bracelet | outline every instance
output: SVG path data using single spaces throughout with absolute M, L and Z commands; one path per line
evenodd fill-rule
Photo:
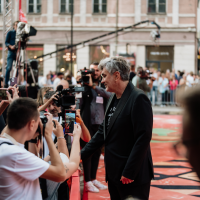
M 57 139 L 66 139 L 63 137 L 57 137 Z

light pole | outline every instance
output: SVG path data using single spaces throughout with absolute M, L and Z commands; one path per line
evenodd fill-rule
M 118 0 L 116 0 L 116 31 L 118 30 Z M 118 39 L 118 32 L 116 32 L 116 38 L 115 45 L 115 57 L 117 55 L 117 51 Z
M 73 62 L 73 57 L 72 59 L 73 49 L 73 13 L 74 3 L 73 5 L 74 0 L 72 0 L 71 3 L 71 72 L 72 74 L 73 66 L 72 68 Z

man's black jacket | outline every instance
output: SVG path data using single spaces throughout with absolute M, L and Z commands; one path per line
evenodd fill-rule
M 154 177 L 152 160 L 150 146 L 150 141 L 152 136 L 153 116 L 152 111 L 151 104 L 149 100 L 145 94 L 141 90 L 134 87 L 132 83 L 129 82 L 123 94 L 111 119 L 110 124 L 108 130 L 106 129 L 105 120 L 100 126 L 98 131 L 86 146 L 82 149 L 81 154 L 81 158 L 85 159 L 89 157 L 98 149 L 105 143 L 105 160 L 106 176 L 106 180 L 120 181 L 121 176 L 134 180 L 134 184 L 137 185 L 147 183 Z M 107 115 L 109 108 L 114 96 L 114 93 L 110 98 L 107 105 L 105 117 Z

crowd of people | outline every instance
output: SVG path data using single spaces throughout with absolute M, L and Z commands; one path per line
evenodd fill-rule
M 85 90 L 79 100 L 80 110 L 76 109 L 76 105 L 71 105 L 70 111 L 75 110 L 76 114 L 76 122 L 73 122 L 74 129 L 72 133 L 65 133 L 65 124 L 62 113 L 64 108 L 56 103 L 63 97 L 58 95 L 58 87 L 62 86 L 62 89 L 67 89 L 72 82 L 66 79 L 72 78 L 61 73 L 53 74 L 48 74 L 41 82 L 44 84 L 38 92 L 38 96 L 37 101 L 27 97 L 18 97 L 18 86 L 9 86 L 7 90 L 11 91 L 12 95 L 7 91 L 8 100 L 3 100 L 11 105 L 0 116 L 0 127 L 1 131 L 0 142 L 0 199 L 69 199 L 70 185 L 69 180 L 73 172 L 77 171 L 82 158 L 85 182 L 85 189 L 89 192 L 97 192 L 108 188 L 112 199 L 125 199 L 130 196 L 142 199 L 148 199 L 150 187 L 150 182 L 153 177 L 153 167 L 149 144 L 151 139 L 153 118 L 150 101 L 142 91 L 135 89 L 129 80 L 130 68 L 126 60 L 121 57 L 106 58 L 99 63 L 92 63 L 89 67 L 93 73 L 87 75 L 89 82 L 83 83 Z M 104 153 L 104 157 L 106 168 L 106 179 L 108 182 L 108 187 L 96 179 L 96 174 L 100 157 L 102 150 Z M 147 126 L 138 126 L 141 120 L 146 121 Z M 122 141 L 121 134 L 124 130 L 127 135 Z M 136 110 L 144 104 L 144 109 Z M 133 111 L 139 115 L 132 115 Z M 78 82 L 81 77 L 76 77 Z M 80 147 L 82 149 L 80 159 Z M 1 105 L 0 109 L 5 109 Z M 145 170 L 145 176 L 142 174 Z
M 161 106 L 161 107 L 169 105 L 178 105 L 177 101 L 176 92 L 179 89 L 186 90 L 189 88 L 196 86 L 200 84 L 200 76 L 196 74 L 195 75 L 192 71 L 186 73 L 185 71 L 181 72 L 179 69 L 176 73 L 174 69 L 171 72 L 168 68 L 165 73 L 153 68 L 145 69 L 147 68 L 138 67 L 137 70 L 139 75 L 137 80 L 136 77 L 131 80 L 136 87 L 138 82 L 140 86 L 137 86 L 141 89 L 145 91 L 149 98 L 153 106 L 154 105 Z M 148 75 L 144 77 L 140 77 L 140 72 L 141 70 L 146 72 Z M 146 83 L 144 83 L 144 78 L 146 81 Z
M 86 192 L 97 192 L 108 188 L 111 200 L 124 200 L 131 197 L 141 200 L 147 200 L 149 196 L 151 180 L 154 178 L 153 165 L 150 146 L 152 136 L 153 118 L 151 98 L 147 95 L 158 92 L 164 94 L 168 88 L 171 101 L 176 101 L 172 97 L 178 87 L 188 88 L 198 84 L 193 73 L 187 74 L 177 74 L 168 70 L 165 74 L 152 69 L 145 71 L 142 67 L 138 67 L 137 71 L 122 57 L 105 58 L 99 63 L 91 63 L 90 67 L 92 73 L 87 74 L 89 80 L 81 83 L 84 88 L 82 95 L 76 96 L 80 99 L 69 108 L 68 112 L 76 113 L 76 120 L 71 121 L 70 131 L 65 132 L 67 128 L 62 113 L 66 111 L 62 104 L 64 97 L 58 93 L 58 88 L 67 91 L 74 79 L 80 84 L 81 76 L 74 78 L 71 74 L 65 75 L 60 72 L 56 74 L 50 73 L 40 81 L 41 87 L 38 92 L 38 96 L 36 100 L 26 97 L 19 97 L 17 85 L 7 87 L 10 92 L 6 91 L 8 99 L 1 102 L 0 109 L 0 128 L 0 199 L 52 199 L 65 200 L 69 199 L 70 187 L 70 177 L 78 168 L 82 159 Z M 196 106 L 197 100 L 195 96 L 199 90 L 196 89 L 183 97 L 182 104 L 187 105 L 187 113 L 193 119 L 193 102 Z M 108 187 L 96 179 L 96 175 L 100 157 L 103 150 L 106 173 L 105 178 L 108 183 Z M 178 153 L 179 147 L 185 145 L 191 151 L 190 141 L 194 149 L 197 140 L 193 142 L 187 139 L 187 130 L 183 135 L 184 141 L 175 145 Z M 187 122 L 185 130 L 193 124 L 195 128 L 196 119 L 192 120 L 184 118 Z M 191 158 L 192 165 L 198 170 L 198 164 Z M 2 102 L 9 104 L 6 110 Z M 166 97 L 162 95 L 163 103 Z M 80 109 L 75 108 L 78 104 Z
M 13 23 L 13 30 L 8 32 L 6 39 L 6 45 L 8 49 L 7 65 L 4 86 L 8 100 L 1 101 L 0 108 L 0 200 L 11 199 L 25 200 L 29 199 L 38 200 L 43 199 L 68 200 L 70 191 L 70 177 L 79 167 L 81 159 L 83 167 L 86 192 L 97 192 L 108 188 L 111 200 L 126 200 L 130 199 L 149 200 L 150 185 L 154 175 L 150 144 L 152 136 L 153 118 L 152 105 L 177 105 L 176 92 L 179 87 L 186 91 L 178 101 L 184 106 L 183 129 L 183 135 L 180 142 L 175 145 L 176 152 L 183 157 L 187 157 L 200 178 L 199 143 L 198 133 L 200 89 L 196 87 L 200 82 L 200 77 L 192 72 L 188 73 L 174 70 L 168 70 L 164 73 L 152 68 L 148 69 L 139 66 L 136 74 L 134 65 L 130 66 L 128 62 L 122 57 L 115 57 L 103 59 L 100 63 L 93 63 L 88 67 L 94 71 L 86 75 L 89 81 L 84 82 L 81 76 L 74 77 L 70 71 L 56 73 L 51 71 L 43 77 L 39 77 L 38 84 L 40 88 L 36 100 L 28 97 L 19 97 L 18 85 L 10 86 L 9 80 L 13 62 L 16 58 L 15 38 L 18 21 Z M 66 108 L 61 105 L 65 99 L 59 92 L 58 87 L 65 90 L 71 85 L 77 85 L 84 86 L 84 93 L 75 96 L 79 100 L 68 108 L 68 112 L 76 113 L 75 120 L 70 120 L 66 123 L 65 119 Z M 96 179 L 100 156 L 104 151 L 105 176 L 108 187 Z M 28 84 L 22 80 L 20 84 Z M 67 126 L 70 121 L 70 127 Z

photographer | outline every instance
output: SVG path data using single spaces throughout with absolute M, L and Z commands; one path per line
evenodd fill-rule
M 10 75 L 10 72 L 12 68 L 13 61 L 16 60 L 16 54 L 17 50 L 15 46 L 15 41 L 17 25 L 19 21 L 15 21 L 13 24 L 13 30 L 9 31 L 6 37 L 5 44 L 8 49 L 7 64 L 5 78 L 5 88 L 9 87 L 8 86 L 8 83 Z
M 55 105 L 54 100 L 57 100 L 57 93 L 53 91 L 48 91 L 44 96 L 44 105 L 42 106 L 38 109 L 39 111 L 47 109 L 49 113 L 51 113 L 53 115 L 53 119 L 56 119 L 58 121 L 59 118 L 57 114 L 61 112 L 61 108 L 56 106 L 56 103 Z M 79 119 L 79 121 L 82 131 L 81 136 L 80 136 L 83 141 L 88 142 L 89 142 L 91 138 L 88 130 L 82 120 L 80 114 L 80 110 L 78 110 L 76 111 L 76 115 Z M 48 149 L 47 145 L 44 145 L 45 150 L 44 148 L 45 154 L 44 152 L 45 158 L 48 154 Z M 55 137 L 54 133 L 52 133 L 52 134 L 52 138 L 54 141 Z
M 57 142 L 56 145 L 62 161 L 67 172 L 69 170 L 69 166 L 73 167 L 71 168 L 72 170 L 77 169 L 77 166 L 73 166 L 75 162 L 78 166 L 79 160 L 79 158 L 74 156 L 72 153 L 69 160 L 69 155 L 66 143 L 64 136 L 63 129 L 61 125 L 57 120 L 53 120 L 55 123 L 55 127 L 53 128 L 53 132 L 57 138 Z M 65 182 L 61 184 L 56 182 L 44 179 L 43 179 L 41 183 L 41 187 L 43 199 L 49 198 L 52 199 L 68 199 L 68 192 L 69 194 L 68 187 L 66 181 Z M 33 153 L 37 156 L 38 156 L 41 146 L 42 148 L 41 138 L 40 140 L 37 136 L 35 143 L 29 142 L 29 151 Z M 50 163 L 51 158 L 49 154 L 44 160 L 45 161 Z M 76 144 L 74 144 L 76 148 L 72 147 L 73 148 L 77 150 L 75 151 L 79 151 L 80 147 L 80 144 L 77 148 Z M 73 131 L 76 131 L 77 127 L 77 125 L 75 125 L 75 130 Z M 72 152 L 74 151 L 73 149 Z
M 97 131 L 99 127 L 99 126 L 103 121 L 105 113 L 105 108 L 107 101 L 112 93 L 106 91 L 104 86 L 101 82 L 101 72 L 98 68 L 98 63 L 92 63 L 89 68 L 94 70 L 94 73 L 87 75 L 90 77 L 88 86 L 85 86 L 85 92 L 83 92 L 82 97 L 81 116 L 90 133 L 91 137 L 93 137 Z M 81 160 L 83 161 L 84 175 L 86 183 L 86 190 L 92 192 L 99 192 L 99 189 L 104 190 L 102 189 L 107 189 L 107 186 L 103 185 L 103 184 L 96 180 L 96 175 L 98 167 L 99 160 L 101 153 L 101 149 L 98 149 L 90 158 L 86 160 Z M 83 147 L 87 144 L 81 141 L 81 146 Z
M 52 91 L 48 91 L 44 96 L 44 105 L 42 106 L 38 109 L 39 111 L 47 109 L 53 116 L 53 120 L 54 119 L 58 121 L 59 117 L 58 115 L 61 111 L 61 108 L 56 106 L 55 102 L 53 101 L 58 100 L 59 97 L 56 95 L 59 93 Z M 90 142 L 89 141 L 91 138 L 88 130 L 84 124 L 80 116 L 80 110 L 77 110 L 76 113 L 77 118 L 79 118 L 75 120 L 80 124 L 82 130 L 80 138 L 86 142 Z M 68 186 L 66 182 L 65 182 L 61 184 L 58 190 L 58 199 L 67 199 L 67 196 L 66 191 Z M 43 148 L 44 153 L 44 157 L 48 156 L 49 152 L 49 150 L 46 142 L 44 139 L 44 150 Z M 52 134 L 52 139 L 55 141 L 56 136 L 53 131 Z M 61 118 L 59 122 L 60 124 L 62 123 L 62 119 Z M 67 149 L 67 155 L 69 158 L 69 154 Z M 73 136 L 73 134 L 68 134 L 69 136 Z M 80 149 L 80 144 L 79 147 Z
M 43 128 L 39 118 L 38 105 L 32 98 L 18 98 L 12 102 L 8 110 L 6 133 L 4 132 L 0 140 L 0 179 L 0 199 L 33 199 L 37 200 L 42 199 L 41 195 L 38 177 L 58 182 L 65 181 L 78 167 L 78 163 L 75 162 L 80 159 L 79 155 L 79 141 L 81 130 L 79 126 L 75 129 L 73 146 L 71 156 L 73 155 L 74 159 L 72 165 L 67 166 L 69 170 L 66 170 L 64 166 L 57 150 L 53 142 L 52 137 L 53 124 L 52 121 L 52 115 L 48 113 L 46 115 L 48 121 L 46 125 L 45 132 L 43 133 L 48 145 L 49 150 L 51 157 L 51 165 L 32 154 L 24 149 L 24 142 L 33 139 L 39 124 L 41 129 Z
M 153 79 L 149 77 L 147 73 L 146 74 L 146 70 L 145 72 L 142 67 L 138 67 L 137 70 L 137 75 L 133 78 L 132 82 L 134 86 L 144 91 L 146 94 L 151 91 L 152 85 L 153 83 Z M 151 80 L 150 81 L 149 86 L 147 83 L 147 79 Z

